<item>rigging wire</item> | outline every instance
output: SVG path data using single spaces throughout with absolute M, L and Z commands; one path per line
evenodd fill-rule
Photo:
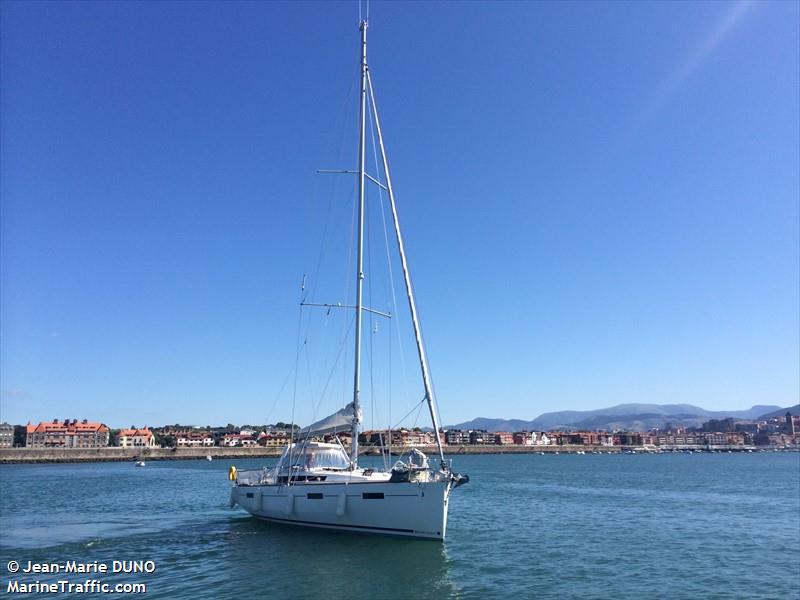
M 300 352 L 305 352 L 309 396 L 313 410 L 315 395 L 313 391 L 312 372 L 311 363 L 316 364 L 318 359 L 312 349 L 317 347 L 321 349 L 328 348 L 328 356 L 332 352 L 326 341 L 330 336 L 327 318 L 320 334 L 320 344 L 308 344 L 314 320 L 314 313 L 308 312 L 304 322 L 303 306 L 299 306 L 301 310 L 298 321 L 298 332 L 295 362 L 295 378 L 292 403 L 292 425 L 297 415 L 297 401 L 300 358 Z M 320 238 L 318 255 L 313 275 L 307 290 L 305 285 L 306 275 L 302 286 L 301 303 L 309 298 L 314 300 L 324 257 L 328 254 L 328 246 L 333 242 L 331 232 L 339 229 L 333 227 L 335 218 L 333 210 L 337 196 L 337 189 L 340 184 L 337 180 L 333 185 L 333 192 L 329 193 L 322 234 Z M 344 156 L 346 137 L 344 131 L 347 119 L 347 108 L 352 102 L 357 69 L 353 69 L 348 90 L 340 106 L 333 130 L 339 129 L 343 131 L 339 136 L 338 161 L 342 162 Z M 320 184 L 316 183 L 310 204 L 307 222 L 314 220 L 313 216 L 318 213 L 316 200 L 321 195 Z M 326 145 L 330 151 L 335 145 L 333 132 Z M 324 375 L 320 374 L 320 384 Z
M 392 395 L 392 371 L 391 367 L 392 363 L 392 335 L 388 335 L 388 363 L 389 367 L 388 372 L 388 422 L 390 425 L 391 421 Z M 388 470 L 388 461 L 391 454 L 391 445 L 392 441 L 391 437 L 391 433 L 389 430 L 389 438 L 388 451 L 386 456 L 384 459 L 384 465 Z
M 289 457 L 291 462 L 292 448 L 292 443 L 294 440 L 295 414 L 297 386 L 299 356 L 300 354 L 300 340 L 303 312 L 301 303 L 298 307 L 298 322 L 295 359 L 294 372 L 294 378 L 292 404 L 291 417 L 290 442 L 289 449 Z M 301 286 L 301 298 L 304 291 L 304 286 Z
M 348 237 L 349 241 L 348 250 L 346 255 L 345 280 L 345 298 L 349 303 L 352 281 L 350 274 L 356 252 L 355 243 L 355 233 L 357 217 L 357 202 L 355 202 L 356 185 L 354 180 L 353 182 L 352 195 L 353 197 L 350 232 Z M 346 369 L 342 368 L 343 382 L 343 398 L 346 406 L 346 399 L 348 396 L 347 390 L 348 388 L 347 383 L 348 381 Z M 343 338 L 347 338 L 349 334 L 349 326 L 348 331 L 343 333 Z
M 310 359 L 310 354 L 308 350 L 308 343 L 306 338 L 303 343 L 303 353 L 305 357 L 308 384 L 309 398 L 311 401 L 311 406 L 313 410 L 315 396 L 313 383 L 312 378 L 312 373 Z
M 375 409 L 374 378 L 374 339 L 377 332 L 373 329 L 374 325 L 374 321 L 373 312 L 368 312 L 368 323 L 370 332 L 369 341 L 369 375 L 370 397 L 371 419 L 371 428 L 374 429 Z M 373 306 L 373 299 L 374 301 L 372 282 L 372 257 L 370 217 L 372 216 L 369 207 L 369 203 L 365 202 L 366 239 L 367 253 L 367 293 L 369 306 Z
M 307 338 L 307 330 L 306 336 L 302 336 L 303 313 L 302 305 L 299 306 L 298 323 L 296 339 L 296 349 L 294 365 L 294 377 L 292 399 L 292 408 L 291 415 L 292 437 L 294 430 L 296 411 L 297 384 L 301 337 Z M 331 199 L 328 204 L 328 210 L 326 216 L 323 234 L 320 241 L 320 253 L 315 275 L 318 275 L 321 264 L 321 259 L 323 255 L 329 227 L 333 200 Z M 351 75 L 351 83 L 345 98 L 339 110 L 336 121 L 344 120 L 346 113 L 346 107 L 349 103 L 354 89 L 354 77 Z M 307 206 L 309 220 L 315 209 L 315 201 L 319 194 L 319 184 L 315 184 L 311 199 Z M 304 273 L 300 301 L 304 301 L 307 294 L 306 289 L 306 277 Z M 344 138 L 340 142 L 339 154 L 343 156 L 344 148 Z M 328 143 L 329 148 L 333 143 L 331 134 Z M 310 292 L 312 298 L 315 291 L 313 287 Z
M 423 404 L 428 400 L 424 397 L 419 402 L 412 407 L 410 411 L 403 416 L 394 426 L 397 427 L 416 410 L 419 412 L 422 408 Z
M 317 329 L 313 310 L 309 315 L 305 326 L 303 350 L 306 354 L 307 380 L 308 378 L 310 407 L 314 415 L 324 397 L 317 398 L 312 381 L 313 366 L 330 364 L 332 356 L 340 354 L 329 342 L 331 335 L 330 319 L 325 318 L 321 333 Z M 337 180 L 333 185 L 333 190 L 328 196 L 327 211 L 323 233 L 320 242 L 314 275 L 311 279 L 309 298 L 314 302 L 321 277 L 319 277 L 325 257 L 331 255 L 330 248 L 334 242 L 334 232 L 340 229 L 333 226 L 335 221 L 339 221 L 341 212 L 333 210 L 339 196 L 338 189 L 340 184 Z M 344 163 L 346 135 L 346 107 L 352 103 L 353 93 L 358 69 L 354 69 L 351 75 L 348 91 L 340 108 L 337 124 L 342 126 L 343 130 L 339 137 L 338 164 Z M 343 261 L 345 282 L 343 286 L 346 302 L 350 287 L 349 274 L 352 257 L 352 243 L 355 218 L 355 208 L 353 208 L 350 217 L 350 244 Z M 324 369 L 317 369 L 320 375 L 316 386 L 318 390 L 325 378 Z M 347 325 L 346 319 L 342 324 L 342 337 L 346 337 Z M 354 187 L 351 187 L 347 195 L 352 195 Z M 314 343 L 308 344 L 311 337 L 315 338 Z M 312 328 L 316 333 L 312 337 Z M 330 309 L 326 316 L 330 315 Z
M 350 319 L 350 324 L 347 330 L 347 335 L 342 340 L 339 346 L 339 351 L 335 362 L 331 369 L 322 392 L 316 406 L 313 411 L 312 418 L 312 424 L 316 419 L 316 414 L 323 400 L 329 384 L 330 384 L 337 369 L 338 364 L 342 351 L 346 347 L 347 338 L 355 320 L 354 317 Z M 307 442 L 310 437 L 311 430 L 309 430 L 304 441 Z
M 339 362 L 352 326 L 352 321 L 348 325 L 346 320 L 342 324 L 344 341 L 339 345 L 331 370 L 319 395 L 314 392 L 314 382 L 312 381 L 311 354 L 308 335 L 311 328 L 313 317 L 309 315 L 306 324 L 303 345 L 299 347 L 302 329 L 302 309 L 298 325 L 298 336 L 295 361 L 295 379 L 293 395 L 292 418 L 292 424 L 294 424 L 300 352 L 305 352 L 305 359 L 312 412 L 315 417 L 325 397 L 332 378 L 338 368 Z M 389 275 L 389 284 L 391 299 L 391 311 L 395 319 L 395 327 L 397 332 L 399 349 L 399 358 L 401 366 L 404 396 L 408 399 L 408 377 L 400 325 L 399 312 L 397 308 L 396 291 L 395 287 L 391 254 L 389 247 L 385 201 L 382 187 L 378 186 L 379 203 Z M 370 370 L 369 377 L 370 393 L 372 416 L 372 425 L 374 429 L 376 411 L 374 369 L 375 363 L 375 336 L 377 332 L 373 330 L 374 318 L 371 312 L 368 323 L 371 331 L 369 353 Z M 369 208 L 369 203 L 365 203 L 365 209 L 367 213 L 367 264 L 368 286 L 367 292 L 371 305 L 375 299 L 372 281 L 372 262 L 371 229 L 369 225 L 369 220 L 374 218 Z M 328 211 L 326 215 L 325 227 L 320 245 L 320 250 L 312 285 L 312 297 L 319 282 L 318 276 L 328 243 L 328 231 L 331 221 L 330 216 L 332 211 L 333 199 L 328 205 Z M 351 234 L 348 238 L 350 242 L 345 261 L 345 301 L 350 297 L 352 283 L 348 274 L 353 261 L 353 245 L 356 208 L 354 203 L 351 219 Z M 366 111 L 369 120 L 370 134 L 376 173 L 379 172 L 374 114 L 375 107 L 373 98 L 367 98 L 367 102 L 371 105 L 372 110 Z M 392 366 L 393 362 L 392 351 L 392 335 L 388 336 L 389 383 L 388 388 L 389 412 L 389 447 L 391 450 L 392 398 Z M 417 405 L 397 423 L 400 424 L 416 410 L 417 414 L 414 420 L 414 426 L 418 422 L 421 411 L 421 407 L 426 398 Z M 343 383 L 343 395 L 347 398 L 346 390 L 347 371 L 342 367 Z M 348 91 L 347 103 L 352 94 L 354 80 L 351 78 L 351 85 Z M 365 6 L 368 20 L 369 16 L 369 4 L 367 0 Z M 362 4 L 359 0 L 359 17 L 362 18 Z M 326 317 L 324 330 L 327 331 L 329 321 Z M 439 416 L 438 405 L 434 404 L 437 416 Z M 334 349 L 328 345 L 328 356 Z M 386 292 L 386 281 L 383 280 L 384 292 Z M 320 371 L 320 384 L 323 376 Z M 425 346 L 424 340 L 421 340 L 423 347 Z M 330 308 L 326 316 L 330 316 Z M 386 174 L 384 164 L 384 179 Z
M 290 367 L 275 397 L 271 406 L 264 419 L 264 424 L 270 424 L 269 420 L 282 393 L 295 369 L 294 365 L 290 365 Z
M 345 319 L 342 325 L 342 333 L 330 372 L 327 378 L 324 386 L 318 397 L 313 391 L 311 384 L 311 362 L 308 358 L 308 350 L 306 349 L 309 384 L 309 388 L 312 413 L 312 423 L 315 418 L 325 398 L 330 382 L 338 368 L 342 352 L 346 345 L 354 319 L 351 319 L 349 325 Z M 355 204 L 351 216 L 351 233 L 348 237 L 350 240 L 350 246 L 347 252 L 345 274 L 345 286 L 347 289 L 345 293 L 345 298 L 349 296 L 350 279 L 347 275 L 350 269 L 353 247 L 352 241 L 353 235 L 355 216 Z M 306 331 L 306 340 L 311 327 L 311 319 L 309 319 Z M 325 325 L 325 333 L 328 330 L 327 325 L 328 322 L 326 314 Z M 343 367 L 342 372 L 346 379 L 346 371 Z M 323 343 L 324 343 L 327 336 L 323 336 Z M 320 378 L 320 383 L 323 376 L 321 373 Z M 306 342 L 303 348 L 307 348 Z M 324 361 L 328 364 L 329 360 Z M 332 350 L 329 346 L 329 351 Z
M 384 278 L 383 285 L 385 297 L 392 299 L 389 309 L 390 314 L 394 315 L 397 324 L 399 318 L 394 291 L 393 271 L 391 261 L 391 254 L 389 250 L 388 236 L 384 206 L 383 189 L 378 185 L 378 191 L 381 222 L 384 235 L 384 248 L 386 252 L 388 279 L 392 292 L 390 296 Z M 388 352 L 387 375 L 388 379 L 387 392 L 388 416 L 388 454 L 384 453 L 383 433 L 378 434 L 381 443 L 384 465 L 388 470 L 388 457 L 391 452 L 391 445 L 392 441 L 391 430 L 392 386 L 392 358 L 391 347 L 392 337 L 390 325 L 389 329 L 390 333 L 387 337 L 389 351 Z M 375 132 L 372 109 L 367 111 L 374 164 L 376 176 L 378 176 L 379 170 Z M 373 365 L 372 346 L 371 348 L 370 361 Z M 374 384 L 370 390 L 374 395 Z M 370 281 L 370 294 L 372 297 L 372 290 Z M 367 101 L 371 105 L 371 100 L 368 96 Z M 377 417 L 380 421 L 380 413 Z M 374 416 L 373 418 L 373 430 L 374 428 Z
M 380 186 L 378 190 L 380 202 L 381 214 L 381 220 L 383 227 L 384 239 L 389 277 L 389 283 L 391 295 L 391 311 L 395 318 L 395 327 L 397 334 L 399 358 L 401 366 L 401 371 L 403 383 L 403 394 L 406 400 L 408 400 L 408 378 L 402 339 L 400 324 L 400 314 L 397 307 L 396 290 L 394 283 L 394 279 L 390 248 L 384 197 L 383 190 Z M 377 174 L 379 171 L 379 165 L 377 151 L 377 145 L 375 137 L 375 129 L 372 111 L 368 111 L 370 129 L 375 167 Z M 389 411 L 389 422 L 391 427 L 391 398 L 390 396 Z M 370 98 L 371 105 L 374 111 L 375 107 Z M 391 432 L 389 434 L 391 440 Z
M 338 178 L 335 178 L 334 188 L 333 192 L 329 196 L 328 208 L 323 233 L 320 240 L 320 245 L 317 263 L 314 274 L 310 279 L 311 283 L 310 298 L 315 299 L 316 286 L 319 278 L 323 257 L 326 255 L 325 251 L 330 225 L 331 212 L 336 195 L 336 189 L 338 182 Z M 346 112 L 347 106 L 351 104 L 356 81 L 359 68 L 354 68 L 351 74 L 349 88 L 341 105 L 335 123 L 334 130 L 340 125 L 345 130 Z M 343 164 L 345 141 L 344 130 L 340 136 L 337 164 Z M 319 192 L 317 184 L 314 195 L 315 199 Z M 330 140 L 327 146 L 331 146 L 333 142 Z
M 436 423 L 441 420 L 438 405 L 435 400 L 436 396 L 432 379 L 429 372 L 429 364 L 427 360 L 425 341 L 418 323 L 414 325 L 417 331 L 418 343 L 420 350 L 420 358 L 424 380 L 427 372 L 430 381 L 426 384 L 426 397 L 429 403 L 436 437 L 437 446 L 444 466 L 444 458 L 442 452 L 442 446 L 439 437 L 439 431 L 437 430 Z M 411 300 L 412 286 L 410 279 L 406 271 L 406 266 L 404 262 L 403 266 L 406 277 L 406 284 L 408 288 L 409 300 L 411 304 L 410 308 L 412 315 L 412 321 L 414 314 L 414 304 Z M 372 78 L 368 72 L 367 77 L 369 85 L 371 99 L 376 121 L 377 121 L 377 110 L 372 85 Z M 397 214 L 395 205 L 392 197 L 390 193 L 390 200 L 392 203 L 392 210 L 394 218 L 397 241 L 400 243 L 400 233 L 397 221 Z M 388 169 L 385 161 L 386 159 L 383 144 L 381 148 L 384 161 L 384 174 L 388 181 Z M 427 388 L 428 383 L 430 384 L 430 389 Z

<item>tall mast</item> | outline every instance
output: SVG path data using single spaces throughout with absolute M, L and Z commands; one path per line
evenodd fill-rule
M 410 273 L 408 266 L 403 243 L 386 153 L 381 131 L 371 78 L 367 72 L 363 71 L 368 78 L 370 98 L 382 160 L 386 185 L 392 213 L 396 239 L 400 256 L 410 313 L 413 326 L 425 393 L 425 399 L 428 404 L 438 450 L 443 465 L 445 464 L 443 450 L 439 435 L 440 431 L 432 385 L 416 307 Z M 362 164 L 362 183 L 363 181 L 363 162 Z
M 360 403 L 360 371 L 362 322 L 363 260 L 364 215 L 365 209 L 365 130 L 366 108 L 367 68 L 367 21 L 363 19 L 360 23 L 361 39 L 361 82 L 360 105 L 359 158 L 358 176 L 359 182 L 357 260 L 356 302 L 355 331 L 355 358 L 353 403 L 354 413 L 352 431 L 352 450 L 351 459 L 353 468 L 357 468 Z

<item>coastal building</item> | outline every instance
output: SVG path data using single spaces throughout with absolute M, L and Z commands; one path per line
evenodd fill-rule
M 516 445 L 530 446 L 537 445 L 535 446 L 548 445 L 551 443 L 551 438 L 544 432 L 530 432 L 524 431 L 522 432 L 517 432 L 513 434 L 513 443 Z
M 642 435 L 637 432 L 626 432 L 617 434 L 618 440 L 618 444 L 626 446 L 640 446 L 643 444 Z M 683 429 L 679 428 L 675 430 L 676 435 L 683 435 Z
M 761 433 L 754 437 L 755 445 L 767 445 L 775 447 L 789 447 L 794 445 L 796 446 L 799 440 L 794 437 L 779 433 Z
M 368 430 L 361 433 L 359 437 L 360 443 L 368 445 L 381 446 L 388 443 L 386 431 L 378 430 Z
M 614 445 L 614 436 L 609 434 L 601 434 L 599 437 L 599 445 L 608 447 Z
M 705 443 L 708 445 L 724 445 L 728 444 L 728 438 L 727 434 L 719 432 L 712 433 L 707 433 L 705 436 Z
M 584 445 L 600 445 L 602 435 L 596 432 L 580 432 L 579 434 Z
M 426 446 L 435 444 L 435 440 L 432 432 L 428 432 L 419 430 L 411 430 L 406 437 L 405 445 L 412 446 Z
M 177 447 L 213 447 L 215 444 L 213 435 L 208 432 L 200 430 L 194 431 L 194 430 L 179 434 L 176 438 L 176 443 Z
M 497 445 L 510 445 L 514 444 L 514 435 L 509 432 L 498 432 L 494 434 L 494 443 Z
M 469 432 L 469 443 L 472 445 L 479 445 L 494 444 L 494 435 L 489 433 L 484 430 L 474 430 Z
M 735 423 L 734 429 L 738 432 L 742 432 L 752 434 L 758 433 L 759 429 L 758 423 L 753 421 L 749 421 L 747 422 L 739 422 Z
M 390 445 L 394 447 L 403 446 L 407 447 L 426 446 L 432 446 L 436 444 L 436 438 L 434 432 L 429 431 L 402 429 L 397 429 L 390 432 L 386 430 L 369 430 L 364 432 L 359 436 L 363 443 L 374 446 L 380 446 L 387 447 Z M 337 435 L 342 443 L 346 445 L 351 439 L 349 432 L 343 432 Z M 440 441 L 444 444 L 446 443 L 446 436 L 444 432 L 439 432 Z M 333 436 L 326 436 L 326 441 L 335 441 Z
M 701 446 L 707 444 L 706 436 L 701 433 L 681 433 L 679 434 L 665 434 L 654 436 L 656 445 L 661 446 Z M 627 440 L 637 441 L 636 434 L 619 434 L 621 445 L 642 445 L 640 444 L 631 443 Z
M 559 435 L 561 445 L 593 445 L 598 443 L 598 435 L 591 432 L 566 432 Z
M 221 446 L 226 447 L 235 447 L 240 445 L 241 438 L 240 434 L 227 434 L 223 436 L 223 437 L 220 443 Z
M 121 429 L 118 438 L 118 446 L 125 448 L 151 448 L 156 446 L 155 437 L 152 431 L 146 428 L 140 429 Z
M 530 446 L 535 444 L 536 438 L 536 434 L 531 432 L 517 432 L 513 434 L 513 443 L 516 445 Z
M 759 431 L 769 433 L 784 433 L 786 426 L 785 418 L 777 418 L 777 417 L 769 420 L 760 424 Z
M 257 443 L 259 446 L 268 447 L 285 447 L 290 443 L 291 439 L 288 433 L 274 432 L 268 432 L 259 436 Z
M 468 431 L 464 431 L 455 429 L 445 431 L 445 443 L 448 445 L 468 445 L 470 442 L 470 434 Z
M 674 445 L 700 445 L 704 443 L 705 439 L 699 435 L 689 434 L 683 434 L 674 436 Z
M 9 448 L 13 446 L 14 436 L 14 426 L 11 425 L 5 422 L 0 425 L 0 448 Z
M 222 439 L 220 445 L 226 447 L 248 447 L 257 445 L 257 440 L 251 435 L 240 433 L 238 434 L 226 434 Z
M 391 430 L 391 438 L 393 446 L 407 446 L 420 445 L 417 441 L 419 437 L 416 432 L 406 429 Z
M 433 433 L 420 430 L 411 430 L 403 428 L 389 431 L 385 430 L 364 431 L 362 439 L 368 443 L 377 446 L 390 446 L 427 446 L 435 444 L 435 438 Z M 342 443 L 346 445 L 351 441 L 351 435 L 349 432 L 342 432 L 336 435 Z M 329 441 L 334 441 L 334 437 L 331 435 Z
M 26 447 L 33 448 L 95 448 L 108 446 L 110 430 L 105 424 L 95 422 L 89 422 L 85 419 L 79 423 L 76 419 L 67 419 L 62 422 L 55 419 L 51 422 L 41 422 L 37 425 L 28 422 L 26 429 Z
M 741 433 L 733 432 L 729 432 L 725 434 L 727 439 L 726 443 L 729 445 L 744 445 L 746 442 L 746 438 L 745 434 Z

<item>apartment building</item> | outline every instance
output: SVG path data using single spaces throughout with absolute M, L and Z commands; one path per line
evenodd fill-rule
M 0 448 L 8 448 L 13 447 L 14 435 L 14 426 L 4 422 L 0 424 Z
M 118 446 L 126 448 L 151 448 L 156 446 L 155 437 L 152 431 L 146 428 L 140 429 L 122 429 L 118 436 Z
M 37 426 L 29 422 L 26 427 L 26 447 L 33 448 L 89 448 L 108 447 L 110 429 L 104 424 L 97 422 L 90 422 L 85 419 L 79 423 L 76 419 L 65 419 L 62 423 L 55 419 L 51 422 L 40 422 Z

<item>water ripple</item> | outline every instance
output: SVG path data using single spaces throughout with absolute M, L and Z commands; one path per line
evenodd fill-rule
M 159 566 L 154 576 L 127 575 L 112 581 L 147 581 L 149 598 L 238 598 L 246 596 L 428 598 L 560 597 L 565 598 L 795 598 L 800 582 L 800 454 L 767 454 L 742 455 L 572 456 L 507 455 L 458 457 L 458 469 L 471 474 L 471 483 L 454 491 L 446 544 L 275 526 L 227 509 L 226 464 L 201 461 L 150 463 L 145 470 L 122 464 L 1 466 L 3 492 L 0 512 L 2 560 L 32 561 L 151 559 Z M 237 467 L 256 468 L 262 461 L 237 461 Z

